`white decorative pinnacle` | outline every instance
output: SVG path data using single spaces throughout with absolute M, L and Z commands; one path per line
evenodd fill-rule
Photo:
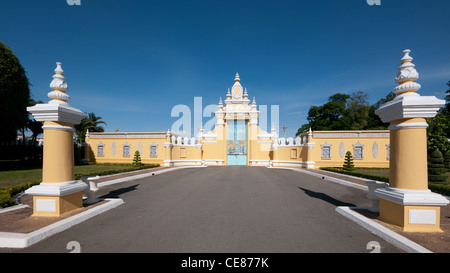
M 238 73 L 236 73 L 235 82 L 241 81 L 240 80 L 240 78 Z
M 65 104 L 70 100 L 70 96 L 65 93 L 69 90 L 69 88 L 64 77 L 64 72 L 59 61 L 56 64 L 57 66 L 55 70 L 54 69 L 55 75 L 53 76 L 53 80 L 50 84 L 50 88 L 54 91 L 48 93 L 48 97 L 52 99 L 53 100 L 48 103 L 55 104 Z
M 220 96 L 219 106 L 218 107 L 219 111 L 223 111 L 223 104 L 222 99 Z
M 415 66 L 412 62 L 413 58 L 408 54 L 412 51 L 408 49 L 403 51 L 403 57 L 400 61 L 401 65 L 398 69 L 398 73 L 394 81 L 400 85 L 396 87 L 392 92 L 398 95 L 405 93 L 413 93 L 417 91 L 421 88 L 420 84 L 414 82 L 419 78 L 419 73 L 416 71 Z
M 257 106 L 255 97 L 253 97 L 253 99 L 251 107 L 252 110 L 256 110 Z

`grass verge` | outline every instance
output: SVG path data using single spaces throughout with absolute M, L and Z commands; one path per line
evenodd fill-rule
M 31 169 L 27 170 L 22 170 L 0 171 L 0 208 L 12 206 L 16 204 L 15 196 L 33 186 L 42 183 L 42 169 Z M 147 164 L 142 166 L 136 167 L 131 166 L 131 164 L 126 165 L 112 164 L 91 164 L 87 165 L 75 166 L 75 179 L 77 180 L 84 176 L 93 176 L 97 175 L 101 176 L 127 172 L 151 168 L 159 167 L 159 164 Z
M 378 181 L 385 182 L 389 183 L 389 169 L 383 168 L 357 168 L 353 171 L 346 171 L 341 168 L 335 167 L 321 167 L 320 169 L 333 172 L 354 176 Z M 447 180 L 447 184 L 428 183 L 429 189 L 433 192 L 448 196 L 450 196 L 450 187 L 448 181 L 450 178 Z M 449 173 L 446 174 L 449 175 Z

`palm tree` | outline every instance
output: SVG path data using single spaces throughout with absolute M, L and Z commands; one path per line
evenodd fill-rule
M 43 133 L 42 124 L 42 122 L 37 122 L 34 118 L 29 120 L 28 121 L 26 126 L 32 133 L 31 142 L 32 143 L 30 144 L 34 146 L 36 141 L 37 136 Z
M 107 125 L 105 121 L 101 121 L 102 117 L 97 117 L 94 113 L 90 113 L 77 125 L 75 125 L 76 134 L 78 139 L 81 143 L 85 142 L 86 134 L 87 129 L 91 132 L 104 132 L 104 128 L 98 125 L 102 124 Z
M 93 113 L 89 113 L 88 115 L 88 119 L 91 121 L 92 125 L 89 129 L 93 132 L 103 132 L 105 131 L 103 127 L 98 125 L 102 124 L 107 125 L 106 122 L 102 121 L 101 122 L 102 117 L 98 117 Z

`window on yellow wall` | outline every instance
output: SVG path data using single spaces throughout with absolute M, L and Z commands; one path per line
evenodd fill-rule
M 358 140 L 357 143 L 353 145 L 354 150 L 354 154 L 353 152 L 354 159 L 363 159 L 364 157 L 364 147 L 365 145 L 360 143 Z
M 150 157 L 157 157 L 157 150 L 158 146 L 154 141 L 150 146 Z
M 297 149 L 291 149 L 291 159 L 296 159 L 297 157 Z
M 104 144 L 101 143 L 97 145 L 97 156 L 103 157 L 104 155 Z
M 322 159 L 331 159 L 331 146 L 333 146 L 326 141 L 322 146 L 321 144 L 322 154 Z
M 186 149 L 185 148 L 181 148 L 180 151 L 180 156 L 181 158 L 185 158 L 186 156 Z
M 329 146 L 325 146 L 327 147 L 322 147 L 322 158 L 325 159 L 330 159 L 331 157 L 331 147 Z
M 125 157 L 129 157 L 130 155 L 130 145 L 127 143 L 126 142 L 123 146 L 123 156 Z

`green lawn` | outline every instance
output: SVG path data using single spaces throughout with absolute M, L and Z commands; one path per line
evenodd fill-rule
M 32 169 L 14 170 L 6 170 L 0 171 L 0 188 L 8 187 L 18 185 L 24 183 L 37 181 L 42 180 L 42 168 L 30 168 Z M 88 175 L 92 175 L 98 173 L 111 173 L 135 170 L 129 165 L 118 165 L 96 164 L 91 164 L 89 165 L 75 166 L 75 173 L 76 177 Z
M 388 182 L 389 176 L 389 169 L 385 168 L 355 168 L 354 172 L 343 171 L 342 168 L 336 168 L 320 168 L 325 170 L 332 171 L 349 175 L 352 175 L 369 179 L 372 179 L 380 181 Z M 447 183 L 442 184 L 436 183 L 429 183 L 428 186 L 431 191 L 446 195 L 450 195 L 450 172 L 447 172 Z

